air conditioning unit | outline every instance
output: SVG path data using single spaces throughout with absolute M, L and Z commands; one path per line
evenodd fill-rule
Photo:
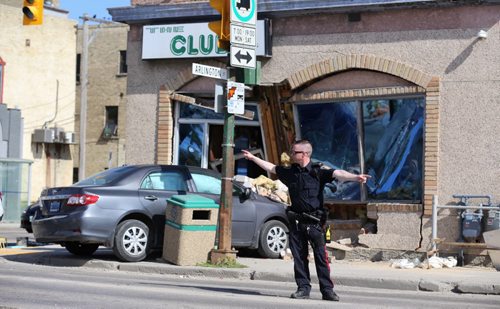
M 54 143 L 64 143 L 64 129 L 57 127 L 55 127 L 50 129 L 54 131 Z
M 32 136 L 32 141 L 38 143 L 53 143 L 55 139 L 55 132 L 51 129 L 35 129 L 35 130 Z
M 75 144 L 75 133 L 73 132 L 63 132 L 64 136 L 63 140 L 64 142 L 64 144 Z

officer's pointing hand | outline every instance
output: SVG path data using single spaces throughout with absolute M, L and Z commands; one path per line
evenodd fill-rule
M 245 159 L 249 160 L 253 160 L 251 159 L 255 156 L 253 154 L 246 150 L 242 150 L 243 156 L 244 154 Z
M 363 184 L 367 182 L 366 181 L 370 178 L 371 178 L 371 176 L 366 174 L 360 174 L 362 175 L 357 175 L 358 179 L 358 182 L 363 183 Z

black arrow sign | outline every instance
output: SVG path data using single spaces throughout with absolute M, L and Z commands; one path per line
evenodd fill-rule
M 247 65 L 252 59 L 252 58 L 251 54 L 247 51 L 246 50 L 246 55 L 242 55 L 240 50 L 239 49 L 235 56 L 238 61 L 238 62 L 242 62 L 241 59 L 245 59 Z

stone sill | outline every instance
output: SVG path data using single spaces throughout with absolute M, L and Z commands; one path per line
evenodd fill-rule
M 418 213 L 422 213 L 423 211 L 423 205 L 421 204 L 413 204 L 393 203 L 368 203 L 367 206 L 367 210 L 369 211 L 386 212 L 402 212 L 406 213 L 409 212 Z

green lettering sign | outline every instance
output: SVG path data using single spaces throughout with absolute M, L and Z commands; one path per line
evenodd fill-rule
M 177 35 L 172 39 L 170 47 L 172 53 L 177 56 L 180 56 L 186 52 L 186 48 L 185 46 L 186 42 L 186 38 L 185 37 L 181 35 Z
M 200 47 L 200 52 L 204 55 L 208 55 L 212 52 L 214 45 L 214 38 L 211 34 L 206 37 L 202 35 L 200 37 L 200 44 L 199 49 Z
M 192 35 L 189 35 L 188 38 L 188 46 L 189 46 L 188 50 L 188 54 L 191 55 L 197 55 L 199 52 L 197 48 L 195 48 L 194 44 L 193 46 L 194 40 Z

